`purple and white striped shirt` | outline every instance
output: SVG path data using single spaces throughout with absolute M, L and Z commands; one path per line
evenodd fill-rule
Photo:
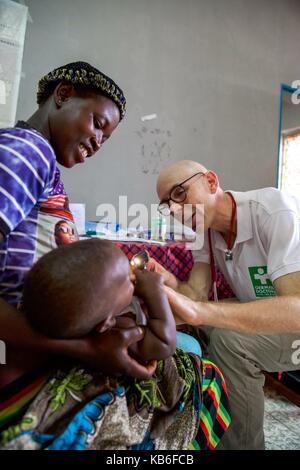
M 76 232 L 72 215 L 69 210 L 68 199 L 56 163 L 55 153 L 49 142 L 38 132 L 33 129 L 20 127 L 0 129 L 0 231 L 4 236 L 4 240 L 0 244 L 0 296 L 10 304 L 18 305 L 21 299 L 24 280 L 26 273 L 38 258 L 42 255 L 61 244 L 76 241 Z

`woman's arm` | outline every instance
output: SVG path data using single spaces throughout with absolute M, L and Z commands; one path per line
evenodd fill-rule
M 0 339 L 6 343 L 7 347 L 11 347 L 21 349 L 29 349 L 33 351 L 46 352 L 50 354 L 56 353 L 61 354 L 61 351 L 59 347 L 59 342 L 43 336 L 31 328 L 23 314 L 11 305 L 6 302 L 0 297 Z
M 27 322 L 25 316 L 20 312 L 0 298 L 0 340 L 4 341 L 8 352 L 7 356 L 9 359 L 9 351 L 11 347 L 14 351 L 23 350 L 30 352 L 35 352 L 41 354 L 68 357 L 84 363 L 88 366 L 110 375 L 120 374 L 124 374 L 140 378 L 146 378 L 151 376 L 154 370 L 150 367 L 142 365 L 128 355 L 128 349 L 132 343 L 139 341 L 143 338 L 144 334 L 142 329 L 137 327 L 126 330 L 124 329 L 112 329 L 101 335 L 93 333 L 83 338 L 71 340 L 60 340 L 48 338 L 33 330 Z M 6 374 L 5 369 L 10 367 L 9 362 L 0 368 L 0 374 Z

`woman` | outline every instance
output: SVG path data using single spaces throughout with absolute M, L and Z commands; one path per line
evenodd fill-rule
M 141 437 L 141 433 L 133 434 L 129 438 L 119 433 L 112 435 L 111 428 L 107 439 L 103 441 L 105 426 L 93 428 L 90 433 L 86 431 L 85 420 L 103 424 L 103 406 L 108 417 L 110 409 L 122 416 L 126 407 L 125 386 L 108 379 L 106 388 L 99 384 L 99 374 L 72 367 L 49 377 L 49 362 L 53 363 L 55 356 L 78 361 L 95 370 L 111 376 L 120 374 L 139 379 L 158 380 L 151 365 L 141 365 L 128 354 L 128 346 L 144 337 L 140 327 L 112 329 L 101 335 L 91 334 L 84 338 L 71 340 L 55 340 L 44 337 L 31 329 L 18 310 L 21 300 L 24 278 L 33 263 L 43 254 L 56 247 L 55 230 L 59 221 L 65 221 L 70 229 L 75 229 L 72 215 L 68 209 L 67 198 L 56 162 L 70 169 L 95 154 L 116 128 L 124 116 L 126 102 L 122 91 L 111 79 L 87 63 L 77 61 L 54 70 L 40 80 L 37 97 L 39 108 L 26 122 L 18 122 L 15 128 L 0 130 L 0 190 L 2 203 L 0 207 L 0 293 L 0 323 L 1 339 L 7 344 L 7 365 L 0 370 L 0 425 L 2 444 L 12 448 L 65 448 L 79 448 L 72 438 L 84 429 L 82 448 L 119 448 L 132 447 L 134 443 L 142 446 L 160 445 L 156 439 L 149 441 L 148 433 Z M 194 376 L 193 388 L 188 386 L 186 423 L 194 417 L 194 436 L 201 448 L 214 448 L 229 423 L 229 417 L 221 411 L 220 402 L 227 406 L 226 390 L 222 377 L 214 366 L 207 364 L 203 385 Z M 206 393 L 205 413 L 211 415 L 210 424 L 198 427 L 201 402 L 199 398 L 206 387 L 211 387 L 216 381 L 219 385 L 219 394 Z M 41 400 L 50 406 L 43 411 L 44 427 L 39 429 L 40 418 L 36 413 Z M 150 409 L 142 405 L 142 412 L 147 414 L 149 424 L 147 431 L 151 430 L 154 418 Z M 179 448 L 188 444 L 183 437 L 179 443 L 169 438 L 167 446 Z M 131 408 L 126 426 L 135 431 L 134 426 L 129 418 L 139 412 L 134 405 L 134 413 Z M 183 404 L 178 402 L 176 410 L 184 409 Z M 134 382 L 134 389 L 139 390 L 139 382 Z M 134 404 L 137 397 L 134 392 L 131 397 Z M 27 410 L 21 421 L 16 420 Z M 46 429 L 49 441 L 44 441 Z M 49 435 L 49 427 L 56 431 Z M 17 354 L 10 353 L 17 348 Z M 37 429 L 41 431 L 36 439 Z M 68 426 L 65 418 L 68 414 Z M 64 436 L 60 441 L 60 432 Z
M 56 162 L 69 168 L 93 155 L 110 136 L 125 114 L 125 99 L 121 90 L 113 81 L 88 64 L 77 62 L 58 68 L 40 80 L 37 97 L 39 108 L 26 122 L 18 122 L 15 128 L 1 130 L 1 210 L 0 216 L 1 262 L 1 303 L 0 328 L 2 339 L 8 346 L 7 366 L 1 371 L 2 375 L 0 385 L 4 385 L 20 374 L 20 367 L 24 373 L 36 368 L 40 359 L 36 353 L 61 354 L 77 359 L 79 357 L 91 366 L 105 371 L 107 366 L 106 354 L 109 344 L 99 343 L 90 338 L 77 342 L 53 342 L 39 336 L 30 329 L 16 309 L 21 297 L 24 276 L 36 259 L 48 251 L 56 247 L 54 234 L 56 223 L 64 219 L 70 228 L 75 228 L 72 215 L 68 209 L 67 198 Z M 110 364 L 110 371 L 116 373 L 124 370 L 118 367 L 125 355 L 126 348 L 132 340 L 136 341 L 142 334 L 138 329 L 134 329 L 118 338 L 119 350 L 116 350 L 116 363 Z M 30 359 L 12 367 L 14 362 L 9 353 L 9 343 L 26 350 Z M 145 377 L 149 375 L 147 370 L 133 361 L 126 373 L 139 377 Z

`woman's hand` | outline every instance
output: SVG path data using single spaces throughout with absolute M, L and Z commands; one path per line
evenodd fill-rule
M 147 264 L 147 269 L 148 271 L 155 272 L 159 274 L 163 277 L 165 285 L 170 287 L 175 290 L 177 290 L 178 286 L 178 281 L 176 277 L 171 273 L 168 271 L 153 258 L 150 258 Z
M 164 286 L 165 291 L 168 297 L 169 302 L 177 324 L 183 324 L 185 323 L 196 326 L 200 326 L 202 324 L 201 307 L 200 309 L 202 303 L 194 301 L 184 295 L 181 294 L 166 286 Z
M 117 327 L 106 331 L 100 334 L 92 333 L 83 338 L 65 341 L 66 349 L 66 354 L 71 357 L 81 361 L 90 367 L 108 375 L 127 375 L 141 379 L 150 378 L 156 370 L 156 361 L 151 361 L 146 365 L 142 365 L 129 355 L 128 350 L 131 345 L 141 340 L 144 335 L 143 329 L 139 327 L 129 328 L 123 328 Z

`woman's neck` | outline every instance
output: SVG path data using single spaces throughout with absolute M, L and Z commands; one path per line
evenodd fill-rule
M 45 109 L 39 108 L 26 122 L 33 128 L 40 132 L 44 137 L 50 141 L 50 133 L 49 122 L 48 113 L 45 113 Z

